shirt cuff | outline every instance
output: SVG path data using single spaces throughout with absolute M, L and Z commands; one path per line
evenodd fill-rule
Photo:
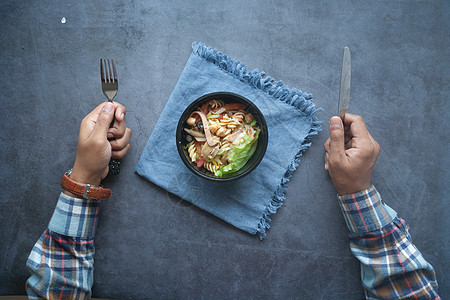
M 70 197 L 61 192 L 59 199 L 48 227 L 52 231 L 62 235 L 83 238 L 94 238 L 100 201 L 96 200 L 88 200 Z
M 354 233 L 370 232 L 381 228 L 392 221 L 396 217 L 397 213 L 383 202 L 380 195 L 372 184 L 371 187 L 358 193 L 342 196 L 338 196 L 340 206 L 349 230 Z

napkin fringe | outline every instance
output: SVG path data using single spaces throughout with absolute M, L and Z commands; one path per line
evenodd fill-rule
M 225 71 L 235 76 L 242 81 L 250 85 L 267 93 L 276 99 L 291 105 L 304 113 L 308 116 L 315 117 L 313 121 L 318 121 L 318 118 L 314 116 L 318 112 L 323 110 L 321 108 L 316 109 L 312 100 L 312 94 L 303 92 L 295 88 L 290 88 L 284 84 L 281 80 L 277 81 L 269 76 L 265 76 L 265 72 L 256 69 L 252 70 L 248 70 L 242 62 L 233 59 L 229 56 L 200 42 L 194 42 L 192 45 L 193 53 L 206 60 L 216 65 Z
M 276 213 L 279 207 L 281 207 L 285 199 L 285 194 L 287 190 L 287 184 L 290 180 L 294 172 L 300 164 L 300 161 L 304 151 L 306 151 L 311 145 L 311 139 L 317 136 L 321 128 L 321 121 L 315 120 L 307 136 L 301 146 L 298 152 L 290 163 L 273 197 L 261 219 L 257 231 L 259 236 L 262 241 L 266 236 L 266 230 L 270 228 L 271 221 L 271 216 Z M 322 111 L 320 109 L 315 111 Z
M 311 139 L 317 136 L 321 128 L 322 123 L 315 114 L 323 110 L 320 107 L 318 110 L 312 100 L 312 95 L 308 93 L 304 93 L 296 88 L 288 88 L 281 80 L 277 81 L 261 72 L 257 68 L 251 71 L 246 68 L 244 63 L 233 59 L 229 56 L 200 42 L 194 42 L 192 45 L 193 53 L 209 62 L 213 63 L 223 70 L 235 76 L 240 80 L 251 85 L 253 87 L 265 92 L 277 100 L 284 102 L 298 109 L 312 120 L 312 125 L 308 134 L 302 144 L 298 152 L 288 166 L 286 171 L 272 199 L 262 217 L 258 226 L 257 232 L 261 240 L 265 238 L 266 234 L 266 230 L 270 228 L 271 216 L 282 206 L 287 188 L 287 184 L 298 166 L 304 151 L 308 149 L 311 145 Z

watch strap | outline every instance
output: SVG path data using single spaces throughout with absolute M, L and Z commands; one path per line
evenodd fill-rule
M 73 180 L 69 177 L 71 172 L 69 171 L 63 175 L 61 182 L 61 187 L 66 190 L 76 195 L 78 195 L 88 200 L 104 200 L 109 198 L 112 194 L 110 189 L 104 188 L 100 186 L 93 185 L 80 183 Z

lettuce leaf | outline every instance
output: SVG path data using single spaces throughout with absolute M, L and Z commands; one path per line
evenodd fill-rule
M 229 156 L 230 163 L 227 165 L 222 165 L 215 173 L 215 177 L 222 177 L 227 174 L 233 173 L 239 170 L 244 166 L 254 153 L 257 146 L 257 142 L 259 134 L 259 129 L 253 139 L 247 134 L 243 137 L 244 142 L 238 145 L 233 147 L 230 151 Z

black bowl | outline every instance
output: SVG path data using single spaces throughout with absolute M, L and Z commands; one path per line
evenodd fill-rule
M 180 118 L 177 126 L 176 135 L 177 150 L 183 162 L 187 167 L 191 171 L 196 175 L 209 180 L 222 182 L 233 180 L 244 177 L 253 171 L 258 165 L 264 157 L 268 143 L 268 132 L 266 122 L 263 115 L 257 107 L 257 106 L 243 96 L 229 92 L 216 92 L 214 93 L 206 94 L 197 99 L 187 107 Z M 236 172 L 224 175 L 223 177 L 215 177 L 214 174 L 202 167 L 197 167 L 196 163 L 191 162 L 185 145 L 187 144 L 186 138 L 186 134 L 183 128 L 187 126 L 186 121 L 193 111 L 194 111 L 204 103 L 213 99 L 219 99 L 226 103 L 241 103 L 245 105 L 245 111 L 252 113 L 252 114 L 258 125 L 261 130 L 258 137 L 257 147 L 253 155 L 241 169 Z

